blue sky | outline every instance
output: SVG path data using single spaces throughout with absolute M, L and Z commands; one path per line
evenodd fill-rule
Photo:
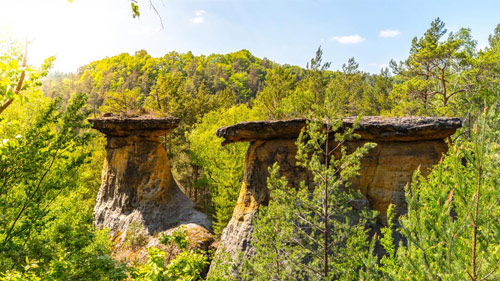
M 500 0 L 471 1 L 455 0 L 414 1 L 404 0 L 339 0 L 335 1 L 315 0 L 152 0 L 161 15 L 164 28 L 161 28 L 160 20 L 150 8 L 148 0 L 139 0 L 141 11 L 140 19 L 132 19 L 129 0 L 75 0 L 71 3 L 65 0 L 0 0 L 0 28 L 21 40 L 27 38 L 30 42 L 30 63 L 37 64 L 45 57 L 52 55 L 58 56 L 54 68 L 58 71 L 74 71 L 80 66 L 94 60 L 124 52 L 132 53 L 143 48 L 154 56 L 161 56 L 170 51 L 185 52 L 190 50 L 195 54 L 227 53 L 245 48 L 260 58 L 266 57 L 277 62 L 305 66 L 320 45 L 324 48 L 324 60 L 332 62 L 332 69 L 338 69 L 351 57 L 355 57 L 362 70 L 375 73 L 392 59 L 401 60 L 407 57 L 412 38 L 423 34 L 434 18 L 439 17 L 446 23 L 447 30 L 454 31 L 461 27 L 471 28 L 473 37 L 481 48 L 486 45 L 488 36 L 500 21 Z

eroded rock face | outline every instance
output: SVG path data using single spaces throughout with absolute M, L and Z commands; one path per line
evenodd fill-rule
M 366 142 L 374 142 L 378 145 L 361 160 L 360 175 L 351 181 L 353 187 L 359 190 L 365 196 L 365 203 L 372 209 L 380 212 L 379 221 L 384 224 L 388 205 L 394 203 L 398 214 L 403 213 L 406 208 L 404 187 L 411 179 L 413 172 L 419 167 L 424 174 L 439 161 L 443 153 L 447 151 L 447 145 L 444 140 L 455 132 L 461 125 L 461 120 L 457 118 L 434 118 L 406 117 L 398 118 L 364 117 L 355 132 L 360 135 L 359 139 L 347 143 L 348 150 L 352 151 Z M 222 234 L 221 245 L 216 255 L 225 250 L 237 263 L 239 252 L 243 253 L 243 259 L 252 254 L 253 250 L 250 241 L 253 230 L 253 220 L 260 205 L 267 205 L 269 198 L 269 192 L 267 188 L 268 167 L 277 161 L 281 168 L 281 175 L 285 176 L 292 186 L 297 186 L 300 181 L 305 180 L 308 184 L 310 176 L 304 169 L 297 167 L 295 157 L 297 150 L 295 142 L 301 130 L 307 124 L 305 119 L 278 121 L 245 122 L 218 129 L 217 135 L 225 139 L 223 145 L 240 141 L 251 141 L 245 160 L 245 170 L 242 188 L 231 220 Z M 344 118 L 343 128 L 352 126 L 354 118 Z
M 149 235 L 160 232 L 166 231 L 181 224 L 195 224 L 210 230 L 211 223 L 205 215 L 194 208 L 195 204 L 182 193 L 172 176 L 166 152 L 160 142 L 160 136 L 164 135 L 171 129 L 177 127 L 179 120 L 175 118 L 150 118 L 146 117 L 126 118 L 114 116 L 89 120 L 94 128 L 106 134 L 107 140 L 105 161 L 102 178 L 102 183 L 97 197 L 97 201 L 94 211 L 94 221 L 97 228 L 109 228 L 116 235 L 120 235 L 124 238 L 129 224 L 134 221 L 144 226 Z
M 290 185 L 297 186 L 302 180 L 309 181 L 310 175 L 302 168 L 297 166 L 295 157 L 297 150 L 295 143 L 295 139 L 272 139 L 264 141 L 262 140 L 253 141 L 250 145 L 247 152 L 245 160 L 245 169 L 243 178 L 243 182 L 236 205 L 234 209 L 231 221 L 224 230 L 221 237 L 221 246 L 234 257 L 238 255 L 238 251 L 243 253 L 244 257 L 252 254 L 253 249 L 250 244 L 250 239 L 253 232 L 253 220 L 261 204 L 266 204 L 269 200 L 269 192 L 267 188 L 268 167 L 272 166 L 277 161 L 280 166 L 280 174 L 288 178 Z

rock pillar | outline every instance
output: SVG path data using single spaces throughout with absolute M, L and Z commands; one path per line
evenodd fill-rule
M 126 118 L 114 116 L 88 120 L 94 128 L 105 134 L 107 138 L 106 155 L 102 178 L 102 183 L 97 197 L 97 201 L 94 211 L 94 223 L 99 228 L 109 228 L 115 235 L 126 232 L 130 223 L 134 221 L 143 225 L 150 235 L 170 229 L 181 224 L 198 224 L 210 230 L 211 224 L 205 215 L 194 208 L 195 204 L 182 193 L 172 176 L 169 162 L 166 152 L 160 142 L 160 136 L 165 135 L 170 130 L 177 127 L 179 119 L 170 117 L 164 118 L 154 118 L 144 117 Z
M 355 131 L 361 138 L 345 143 L 349 150 L 353 150 L 366 142 L 373 142 L 378 145 L 361 160 L 360 176 L 352 180 L 352 186 L 361 192 L 370 208 L 380 213 L 379 219 L 383 223 L 386 219 L 386 212 L 389 204 L 394 203 L 398 214 L 403 213 L 406 207 L 404 192 L 404 187 L 411 179 L 413 173 L 419 166 L 424 175 L 437 162 L 447 150 L 445 139 L 454 133 L 461 125 L 461 120 L 457 118 L 438 118 L 404 117 L 398 118 L 364 117 Z M 218 253 L 223 250 L 229 253 L 235 261 L 239 253 L 243 253 L 243 258 L 250 256 L 253 250 L 250 239 L 253 231 L 253 220 L 260 205 L 267 204 L 269 197 L 267 186 L 268 168 L 277 161 L 281 168 L 281 174 L 287 178 L 291 185 L 296 185 L 304 179 L 308 183 L 309 175 L 304 169 L 297 167 L 295 157 L 297 149 L 295 142 L 301 130 L 308 120 L 302 119 L 293 120 L 276 121 L 243 122 L 232 126 L 219 128 L 216 135 L 225 139 L 223 145 L 234 142 L 247 141 L 251 143 L 246 154 L 243 183 L 235 209 L 231 220 L 223 232 Z M 351 127 L 355 118 L 344 118 L 343 127 Z

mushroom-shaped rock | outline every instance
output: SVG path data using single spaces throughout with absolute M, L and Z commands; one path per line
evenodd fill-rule
M 443 117 L 439 118 L 429 117 L 390 117 L 368 116 L 358 120 L 356 133 L 360 135 L 360 139 L 378 141 L 406 141 L 429 140 L 441 140 L 453 134 L 461 125 L 461 120 L 458 118 L 453 118 Z M 296 139 L 302 129 L 307 123 L 308 119 L 294 119 L 290 120 L 281 120 L 261 121 L 243 122 L 233 125 L 219 128 L 216 132 L 217 136 L 224 139 L 223 145 L 236 142 L 276 139 Z M 355 117 L 347 117 L 343 119 L 343 127 L 352 127 L 356 119 Z
M 192 223 L 210 229 L 211 224 L 206 215 L 196 210 L 193 202 L 185 196 L 172 176 L 168 158 L 165 150 L 161 145 L 160 136 L 165 135 L 170 130 L 177 127 L 179 119 L 170 117 L 162 118 L 141 117 L 129 118 L 113 116 L 93 119 L 89 120 L 93 128 L 99 130 L 107 136 L 106 155 L 102 177 L 102 181 L 94 211 L 94 223 L 99 228 L 109 228 L 115 234 L 125 233 L 130 223 L 134 221 L 144 226 L 150 235 L 170 229 L 179 225 Z
M 453 134 L 461 125 L 461 120 L 457 118 L 399 117 L 395 118 L 370 116 L 360 119 L 355 133 L 361 137 L 346 143 L 348 150 L 352 151 L 367 142 L 373 142 L 378 145 L 361 160 L 360 175 L 351 180 L 352 186 L 360 191 L 366 199 L 364 203 L 380 213 L 379 220 L 384 224 L 388 206 L 392 203 L 396 205 L 396 212 L 402 214 L 406 208 L 404 186 L 411 180 L 413 172 L 419 167 L 424 174 L 439 161 L 442 155 L 448 149 L 445 139 Z M 224 138 L 223 146 L 233 142 L 247 141 L 251 142 L 246 155 L 243 183 L 232 218 L 222 234 L 220 251 L 227 251 L 234 259 L 241 251 L 244 258 L 253 252 L 250 239 L 253 231 L 253 219 L 260 205 L 267 204 L 269 197 L 267 186 L 268 168 L 276 161 L 280 166 L 280 172 L 293 186 L 304 180 L 308 183 L 311 175 L 302 168 L 297 166 L 295 158 L 297 150 L 295 142 L 300 132 L 307 124 L 307 119 L 288 120 L 245 122 L 217 129 L 217 136 Z M 344 118 L 340 129 L 353 126 L 355 117 Z

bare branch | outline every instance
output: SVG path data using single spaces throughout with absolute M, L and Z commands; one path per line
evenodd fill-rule
M 164 26 L 162 18 L 159 12 L 156 8 L 152 2 L 152 0 L 149 0 L 151 10 L 152 8 L 154 12 L 155 12 L 158 17 L 160 21 L 161 27 L 161 29 L 164 29 Z

